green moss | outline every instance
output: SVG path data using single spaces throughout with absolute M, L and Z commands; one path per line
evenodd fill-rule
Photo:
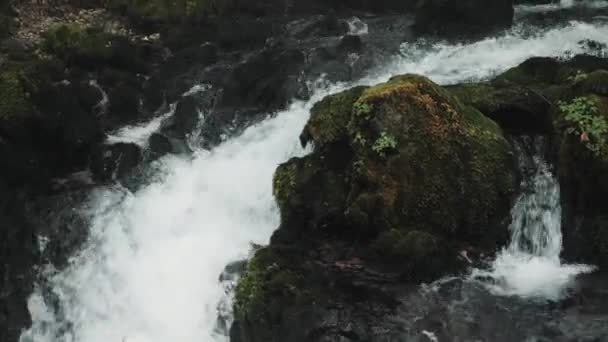
M 584 78 L 580 78 L 575 81 L 575 86 L 577 90 L 581 93 L 592 93 L 603 96 L 608 96 L 608 71 L 604 70 L 598 70 L 591 73 L 584 74 L 585 76 Z
M 356 87 L 343 92 L 329 96 L 314 105 L 311 111 L 311 116 L 303 131 L 301 140 L 305 144 L 311 141 L 317 146 L 321 146 L 336 142 L 346 137 L 346 128 L 350 119 L 353 109 L 353 105 L 362 92 L 367 88 L 364 87 Z
M 278 203 L 282 205 L 286 203 L 293 192 L 297 184 L 296 182 L 297 164 L 295 161 L 292 160 L 280 165 L 275 172 L 273 179 L 273 194 Z
M 595 96 L 587 96 L 585 97 L 578 97 L 568 102 L 560 101 L 559 107 L 563 115 L 563 119 L 568 124 L 565 128 L 565 132 L 578 138 L 579 141 L 598 158 L 603 159 L 608 155 L 608 118 L 599 109 L 602 100 Z
M 235 290 L 235 302 L 238 318 L 243 321 L 250 320 L 266 323 L 275 319 L 273 309 L 277 304 L 284 305 L 305 300 L 304 295 L 300 290 L 303 278 L 290 263 L 289 259 L 282 258 L 274 249 L 269 247 L 259 250 L 249 262 L 246 271 L 239 281 Z
M 110 34 L 105 32 L 100 28 L 93 27 L 88 28 L 75 24 L 60 24 L 52 27 L 43 35 L 42 49 L 48 54 L 52 56 L 57 57 L 67 64 L 76 64 L 82 67 L 89 68 L 96 68 L 100 66 L 110 65 L 117 68 L 123 68 L 132 71 L 144 71 L 144 66 L 145 62 L 142 59 L 142 52 L 140 48 L 126 37 Z
M 31 93 L 35 88 L 34 76 L 30 67 L 32 66 L 26 63 L 20 64 L 9 64 L 4 64 L 0 74 L 0 119 L 4 121 L 12 121 L 19 118 L 28 113 L 33 109 L 31 98 Z
M 75 24 L 59 24 L 50 28 L 43 36 L 44 39 L 42 45 L 46 52 L 56 55 L 63 58 L 67 58 L 74 54 L 108 54 L 109 46 L 109 35 L 99 31 L 90 31 L 79 25 Z
M 497 239 L 482 229 L 496 224 L 496 218 L 507 213 L 515 188 L 514 162 L 510 146 L 498 125 L 474 108 L 465 106 L 449 92 L 421 76 L 405 75 L 392 78 L 389 82 L 372 87 L 363 92 L 357 103 L 368 103 L 373 110 L 370 114 L 371 120 L 354 116 L 349 124 L 349 131 L 357 153 L 366 169 L 363 173 L 369 188 L 362 193 L 379 193 L 383 200 L 383 210 L 371 212 L 352 207 L 360 222 L 370 222 L 381 231 L 383 226 L 420 227 L 444 234 L 462 231 L 463 237 L 493 240 Z M 388 149 L 395 149 L 385 162 L 373 162 L 374 157 Z M 360 145 L 359 141 L 374 141 L 374 144 Z M 359 197 L 353 197 L 353 206 Z
M 388 152 L 397 148 L 397 142 L 395 138 L 391 135 L 383 131 L 376 140 L 372 146 L 372 150 L 382 157 L 385 157 Z

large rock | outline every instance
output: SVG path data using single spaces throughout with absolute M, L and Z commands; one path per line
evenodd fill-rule
M 418 33 L 460 38 L 488 34 L 511 26 L 514 14 L 513 4 L 513 0 L 423 0 L 419 2 L 416 17 L 415 29 Z
M 332 340 L 345 333 L 340 327 L 324 327 L 330 307 L 338 308 L 334 315 L 351 315 L 346 303 L 361 303 L 368 308 L 360 311 L 358 319 L 376 322 L 389 314 L 392 305 L 391 287 L 431 279 L 458 269 L 466 263 L 457 257 L 462 249 L 473 252 L 492 251 L 506 242 L 508 216 L 516 185 L 516 168 L 510 146 L 498 125 L 475 109 L 462 104 L 447 91 L 421 76 L 404 75 L 370 88 L 358 87 L 326 98 L 315 105 L 301 137 L 303 144 L 313 143 L 314 152 L 306 157 L 292 159 L 278 168 L 274 178 L 274 193 L 281 212 L 281 225 L 272 237 L 270 246 L 256 253 L 237 289 L 237 335 L 245 341 L 273 341 Z M 351 340 L 378 340 L 389 335 L 360 330 L 348 332 Z

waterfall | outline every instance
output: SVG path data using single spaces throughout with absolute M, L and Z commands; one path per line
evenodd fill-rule
M 489 286 L 496 294 L 556 300 L 565 294 L 576 275 L 593 271 L 593 267 L 585 265 L 565 265 L 560 262 L 562 243 L 560 189 L 559 184 L 551 167 L 544 158 L 545 142 L 542 137 L 526 138 L 521 141 L 517 140 L 514 144 L 523 178 L 522 183 L 522 191 L 511 211 L 512 221 L 510 226 L 511 238 L 510 244 L 497 256 L 490 271 L 473 269 L 473 278 L 488 277 L 494 281 Z
M 247 257 L 251 242 L 265 244 L 280 220 L 272 195 L 271 178 L 277 165 L 291 157 L 306 153 L 299 146 L 298 138 L 313 103 L 328 94 L 353 85 L 338 84 L 329 88 L 317 89 L 311 101 L 294 103 L 286 110 L 246 130 L 243 134 L 229 139 L 211 151 L 197 150 L 193 158 L 182 159 L 170 156 L 161 159 L 158 166 L 160 177 L 134 193 L 118 186 L 98 190 L 91 219 L 89 240 L 80 252 L 73 256 L 68 267 L 60 271 L 49 270 L 45 286 L 37 288 L 28 303 L 34 324 L 22 334 L 21 342 L 198 342 L 223 341 L 227 338 L 216 332 L 217 306 L 224 294 L 224 288 L 217 278 L 228 263 Z M 374 84 L 393 75 L 407 72 L 423 74 L 442 84 L 488 78 L 533 56 L 561 56 L 582 51 L 579 41 L 586 38 L 608 43 L 608 26 L 574 22 L 562 27 L 525 34 L 515 29 L 502 35 L 467 44 L 439 43 L 433 46 L 405 44 L 403 53 L 358 84 Z M 126 128 L 111 138 L 117 141 L 143 141 L 159 125 L 159 121 L 153 121 L 143 126 Z M 531 265 L 530 260 L 545 260 L 545 257 L 507 249 L 503 254 L 514 267 Z M 547 262 L 558 273 L 564 270 L 555 257 Z M 503 270 L 498 258 L 496 270 Z M 529 277 L 514 270 L 511 274 Z M 549 284 L 551 277 L 541 284 Z
M 558 181 L 551 171 L 549 166 L 542 156 L 543 141 L 542 137 L 536 137 L 532 146 L 533 150 L 531 156 L 527 156 L 521 143 L 516 143 L 515 148 L 518 152 L 520 169 L 524 170 L 523 191 L 512 210 L 511 242 L 508 248 L 509 253 L 524 253 L 534 256 L 542 257 L 558 262 L 562 243 L 561 220 L 560 190 Z

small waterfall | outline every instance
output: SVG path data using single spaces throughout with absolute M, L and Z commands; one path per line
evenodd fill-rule
M 473 270 L 473 278 L 489 278 L 493 280 L 489 288 L 499 295 L 517 295 L 523 297 L 532 297 L 557 300 L 563 296 L 571 284 L 576 275 L 593 271 L 595 267 L 584 265 L 565 265 L 560 262 L 562 242 L 560 192 L 559 184 L 550 166 L 544 158 L 545 142 L 541 136 L 533 138 L 523 138 L 515 143 L 520 169 L 523 175 L 522 192 L 512 209 L 511 237 L 511 242 L 496 258 L 490 271 Z
M 516 142 L 516 148 L 519 158 L 520 169 L 524 170 L 523 191 L 512 210 L 511 237 L 511 242 L 508 248 L 509 253 L 525 253 L 536 256 L 559 260 L 562 242 L 561 221 L 560 191 L 559 184 L 551 171 L 549 166 L 542 156 L 543 143 L 542 138 L 536 138 L 531 147 L 534 151 L 523 151 L 527 148 Z

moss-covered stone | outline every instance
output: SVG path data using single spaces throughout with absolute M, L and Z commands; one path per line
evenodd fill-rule
M 369 282 L 376 285 L 380 274 L 388 272 L 387 278 L 399 278 L 414 282 L 433 279 L 464 266 L 457 256 L 461 250 L 472 246 L 484 251 L 493 251 L 507 241 L 506 224 L 516 186 L 516 168 L 510 146 L 498 125 L 472 107 L 464 105 L 448 91 L 422 76 L 403 75 L 369 88 L 357 88 L 328 97 L 315 106 L 303 134 L 303 142 L 314 142 L 313 153 L 301 158 L 294 158 L 279 166 L 274 177 L 274 193 L 281 212 L 281 225 L 272 237 L 270 247 L 257 252 L 236 290 L 237 318 L 243 332 L 267 340 L 273 340 L 273 329 L 285 320 L 305 315 L 306 309 L 337 296 L 370 296 L 363 279 L 374 278 Z
M 597 70 L 590 73 L 582 74 L 577 81 L 575 85 L 577 92 L 584 93 L 592 93 L 603 96 L 608 96 L 608 71 L 604 70 Z
M 349 123 L 354 104 L 366 87 L 355 87 L 340 93 L 329 96 L 315 104 L 312 109 L 310 118 L 302 132 L 301 139 L 302 144 L 306 144 L 310 142 L 320 146 L 334 142 L 346 138 L 347 130 L 346 128 Z
M 310 121 L 304 131 L 305 141 L 315 141 L 315 150 L 309 157 L 292 159 L 278 168 L 274 180 L 274 192 L 282 214 L 282 224 L 275 236 L 288 236 L 292 239 L 321 231 L 336 234 L 348 234 L 344 238 L 353 239 L 374 237 L 387 231 L 396 230 L 406 234 L 411 231 L 425 232 L 438 237 L 471 241 L 491 249 L 505 242 L 507 236 L 502 220 L 508 215 L 516 184 L 515 165 L 510 147 L 498 125 L 475 109 L 464 105 L 448 91 L 422 76 L 402 75 L 370 88 L 358 88 L 329 97 L 316 106 Z
M 492 121 L 471 107 L 466 107 L 445 90 L 423 77 L 414 75 L 406 75 L 392 78 L 389 82 L 367 89 L 358 100 L 356 105 L 372 108 L 370 115 L 354 115 L 349 125 L 353 145 L 361 164 L 365 165 L 365 188 L 358 194 L 350 193 L 356 208 L 350 212 L 360 216 L 357 197 L 378 193 L 382 199 L 382 205 L 373 212 L 364 213 L 369 217 L 377 216 L 368 222 L 378 229 L 421 229 L 436 232 L 442 236 L 453 234 L 481 241 L 490 236 L 494 243 L 499 243 L 503 240 L 489 230 L 484 232 L 480 227 L 491 227 L 493 218 L 504 215 L 509 205 L 509 198 L 513 195 L 515 180 L 510 146 L 503 136 L 501 129 Z M 379 158 L 373 146 L 356 144 L 362 135 L 368 141 L 376 141 L 384 136 L 395 137 L 394 152 L 385 158 Z
M 246 326 L 245 330 L 254 331 L 256 336 L 261 336 L 267 341 L 272 341 L 271 333 L 274 327 L 281 324 L 284 319 L 284 310 L 292 306 L 303 305 L 324 300 L 324 294 L 318 292 L 309 284 L 305 287 L 306 275 L 303 271 L 303 264 L 298 258 L 298 253 L 290 250 L 286 250 L 281 247 L 267 247 L 257 251 L 256 255 L 249 261 L 247 268 L 239 282 L 235 292 L 235 308 L 236 318 L 242 325 Z

